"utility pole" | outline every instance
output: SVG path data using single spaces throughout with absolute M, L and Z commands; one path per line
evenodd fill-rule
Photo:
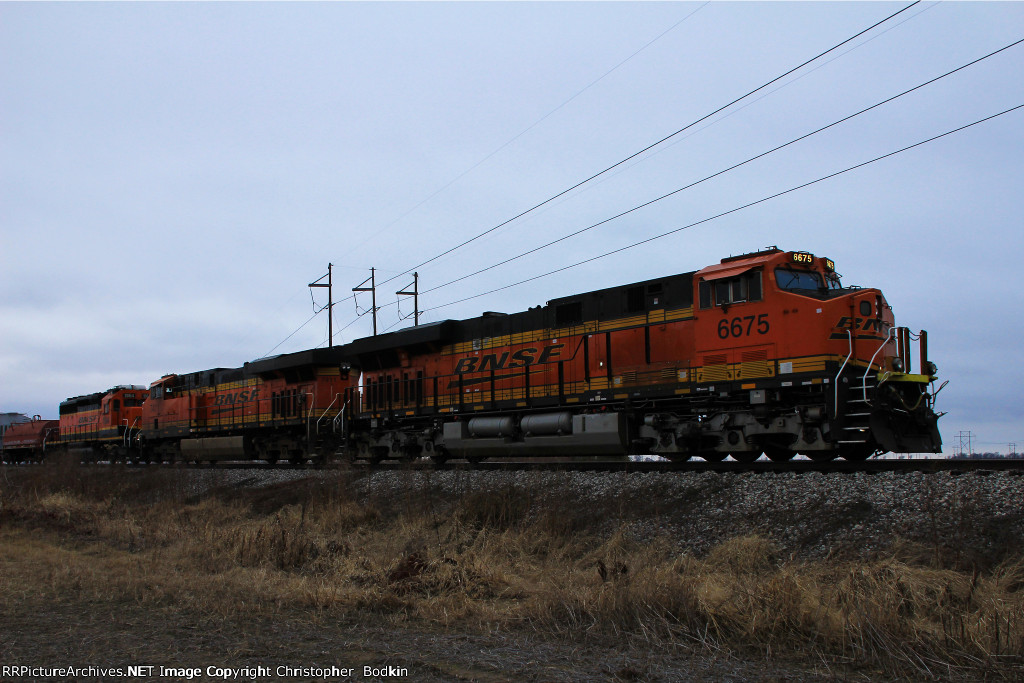
M 327 307 L 329 313 L 328 317 L 329 333 L 329 347 L 333 347 L 333 310 L 332 287 L 332 270 L 333 264 L 329 263 L 328 268 L 328 273 L 307 286 L 311 288 L 328 288 L 328 303 Z M 325 276 L 328 279 L 326 284 L 321 283 Z
M 418 273 L 414 273 L 414 279 L 412 284 L 413 288 L 413 291 L 399 291 L 395 293 L 398 295 L 408 295 L 413 296 L 414 304 L 414 326 L 418 326 L 419 315 L 418 304 Z
M 961 430 L 958 435 L 959 443 L 959 449 L 961 457 L 964 457 L 965 443 L 966 440 L 966 457 L 970 457 L 973 455 L 973 451 L 971 443 L 973 436 L 973 432 Z
M 375 295 L 375 268 L 371 268 L 371 277 L 366 280 L 357 287 L 352 289 L 353 292 L 371 292 L 371 310 L 373 318 L 373 336 L 377 336 L 377 309 Z M 368 281 L 372 284 L 368 289 L 365 286 Z

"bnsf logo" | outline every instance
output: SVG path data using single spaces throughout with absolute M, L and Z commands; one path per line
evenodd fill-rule
M 564 348 L 565 344 L 553 344 L 545 347 L 541 350 L 534 348 L 525 348 L 512 353 L 507 351 L 500 354 L 489 354 L 476 357 L 466 357 L 459 360 L 455 368 L 455 373 L 460 374 L 526 367 L 531 365 L 548 363 L 552 358 L 561 357 L 560 349 Z
M 852 318 L 844 315 L 836 325 L 836 328 L 866 331 L 883 332 L 883 321 L 871 318 L 866 319 L 858 317 Z
M 216 395 L 213 405 L 217 406 L 228 405 L 249 401 L 257 400 L 259 393 L 257 388 L 252 390 L 244 390 L 239 392 L 220 394 Z

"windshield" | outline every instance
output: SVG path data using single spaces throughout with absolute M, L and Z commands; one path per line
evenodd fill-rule
M 817 290 L 824 289 L 824 284 L 821 276 L 818 272 L 802 271 L 797 271 L 779 268 L 775 271 L 777 283 L 780 289 L 787 290 Z

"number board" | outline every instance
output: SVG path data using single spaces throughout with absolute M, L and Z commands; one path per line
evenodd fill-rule
M 831 271 L 835 271 L 835 265 L 833 260 L 827 258 L 823 259 L 826 270 Z
M 792 255 L 792 259 L 794 263 L 809 264 L 807 265 L 813 264 L 814 258 L 812 254 L 804 252 L 794 252 Z

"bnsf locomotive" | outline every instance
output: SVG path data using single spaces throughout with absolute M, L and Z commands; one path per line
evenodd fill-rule
M 919 374 L 912 374 L 911 333 L 895 325 L 891 309 L 878 289 L 843 287 L 831 259 L 774 248 L 731 258 L 698 271 L 551 300 L 546 306 L 510 315 L 489 313 L 471 320 L 443 322 L 356 341 L 346 347 L 350 360 L 362 369 L 362 401 L 345 422 L 344 448 L 351 457 L 374 460 L 387 457 L 482 458 L 508 456 L 657 454 L 668 458 L 753 461 L 763 453 L 773 460 L 787 460 L 799 452 L 815 460 L 863 459 L 880 452 L 939 452 L 941 444 L 934 407 L 936 366 L 927 358 L 926 333 L 920 333 Z M 346 403 L 358 405 L 351 389 Z
M 318 461 L 338 456 L 352 460 L 486 458 L 534 456 L 619 456 L 650 453 L 673 459 L 788 459 L 799 453 L 816 460 L 863 459 L 881 452 L 941 452 L 935 407 L 936 367 L 927 357 L 927 335 L 896 326 L 892 311 L 879 289 L 844 287 L 830 259 L 772 248 L 727 259 L 701 270 L 552 300 L 545 306 L 513 314 L 488 313 L 470 320 L 449 320 L 358 340 L 346 345 L 262 359 L 239 367 L 165 376 L 145 390 L 130 386 L 66 401 L 61 407 L 61 444 L 91 458 L 153 461 L 239 459 Z M 918 358 L 911 352 L 911 339 L 918 340 Z

